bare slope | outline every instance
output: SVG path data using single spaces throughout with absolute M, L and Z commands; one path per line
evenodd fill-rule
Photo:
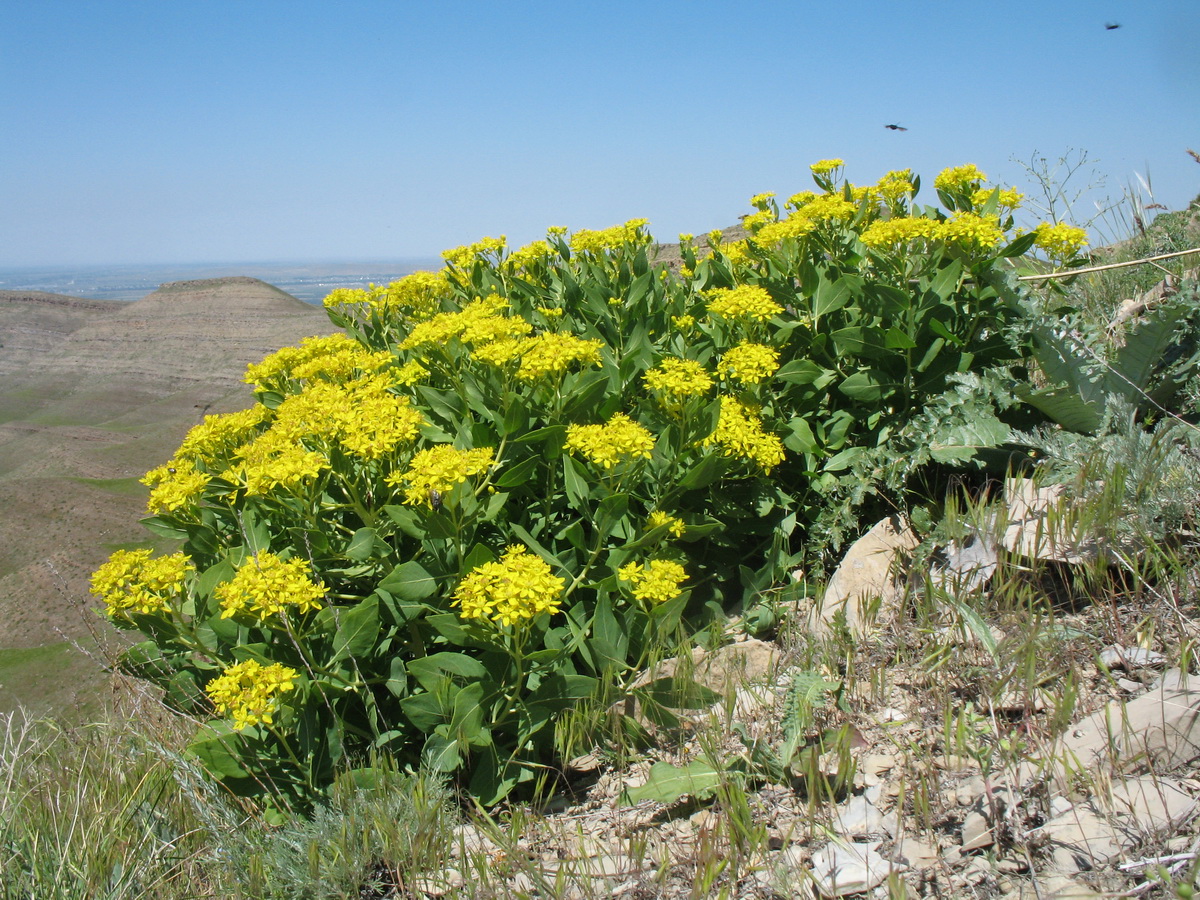
M 56 668 L 5 666 L 5 650 L 56 646 L 66 638 L 94 648 L 90 629 L 103 625 L 86 590 L 90 573 L 116 547 L 150 539 L 136 521 L 144 514 L 145 490 L 136 479 L 168 457 L 188 430 L 206 414 L 245 408 L 253 397 L 241 380 L 246 365 L 305 336 L 334 331 L 323 311 L 254 278 L 230 278 L 170 284 L 134 303 L 88 301 L 45 294 L 0 293 L 0 533 L 0 657 L 0 711 L 18 702 L 62 708 L 78 690 L 95 693 L 100 667 L 74 650 L 59 656 Z

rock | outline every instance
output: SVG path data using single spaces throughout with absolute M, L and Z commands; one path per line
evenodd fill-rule
M 832 633 L 835 621 L 844 615 L 845 627 L 854 638 L 864 638 L 877 620 L 886 621 L 894 616 L 903 591 L 902 581 L 897 576 L 902 565 L 919 544 L 919 538 L 901 518 L 893 516 L 878 523 L 851 546 L 829 582 L 821 601 L 809 614 L 807 626 L 816 637 Z
M 941 553 L 941 559 L 935 561 L 930 573 L 932 583 L 952 596 L 959 597 L 981 590 L 991 578 L 998 564 L 998 547 L 988 534 L 979 533 L 969 535 L 960 544 L 952 540 Z
M 1039 487 L 1031 479 L 1012 478 L 1005 480 L 1005 499 L 1007 506 L 1007 526 L 1002 537 L 1002 545 L 1011 553 L 1039 559 L 1078 564 L 1096 559 L 1099 551 L 1097 543 L 1089 536 L 1078 533 L 1079 527 L 1070 514 L 1067 486 L 1058 484 Z
M 1052 873 L 1045 876 L 1035 875 L 1030 883 L 1022 886 L 1006 895 L 1002 900 L 1100 900 L 1104 896 L 1062 874 Z
M 1164 655 L 1155 651 L 1137 647 L 1130 648 L 1119 645 L 1113 645 L 1100 652 L 1099 656 L 1100 662 L 1110 669 L 1119 669 L 1130 670 L 1147 667 L 1155 668 L 1164 666 L 1167 660 Z
M 849 801 L 834 808 L 832 827 L 836 832 L 845 837 L 860 838 L 882 835 L 891 837 L 895 830 L 895 817 L 884 815 L 865 795 L 853 796 Z
M 1191 818 L 1197 810 L 1197 802 L 1174 782 L 1149 776 L 1142 776 L 1114 785 L 1108 799 L 1112 803 L 1108 807 L 1116 818 L 1121 821 L 1127 831 L 1147 833 L 1176 828 Z
M 930 867 L 942 860 L 942 854 L 938 846 L 915 836 L 906 836 L 895 844 L 891 856 L 892 860 L 912 870 L 918 870 Z
M 1086 771 L 1101 763 L 1122 771 L 1135 764 L 1148 764 L 1164 770 L 1182 766 L 1200 758 L 1200 677 L 1190 677 L 1177 669 L 1168 669 L 1151 690 L 1127 702 L 1116 700 L 1082 722 L 1063 738 L 1055 755 L 1067 771 Z M 1064 773 L 1056 773 L 1061 781 Z
M 1070 874 L 1105 865 L 1126 848 L 1149 836 L 1181 825 L 1195 814 L 1198 804 L 1191 796 L 1172 783 L 1149 775 L 1114 784 L 1108 795 L 1097 795 L 1054 817 L 1037 831 L 1050 841 L 1055 862 L 1060 871 Z
M 963 823 L 961 835 L 961 850 L 965 853 L 991 846 L 995 841 L 991 825 L 985 815 L 978 811 L 969 813 Z
M 839 897 L 867 892 L 881 883 L 898 867 L 877 852 L 878 842 L 830 844 L 815 853 L 812 860 L 812 872 L 817 890 L 824 897 Z

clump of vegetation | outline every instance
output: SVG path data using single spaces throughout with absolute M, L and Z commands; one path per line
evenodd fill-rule
M 780 208 L 771 194 L 754 197 L 744 241 L 709 236 L 707 253 L 685 235 L 678 274 L 654 263 L 644 220 L 597 232 L 551 229 L 545 239 L 510 252 L 501 238 L 447 251 L 445 269 L 362 291 L 336 291 L 325 305 L 344 333 L 282 350 L 247 371 L 258 402 L 244 412 L 205 418 L 167 463 L 148 474 L 153 532 L 182 541 L 181 552 L 119 551 L 93 578 L 114 622 L 147 636 L 126 654 L 125 668 L 163 688 L 169 705 L 205 720 L 188 752 L 234 792 L 307 808 L 343 773 L 373 779 L 377 756 L 460 780 L 486 806 L 546 777 L 555 764 L 555 719 L 603 687 L 609 696 L 636 696 L 641 713 L 671 719 L 661 686 L 638 682 L 648 662 L 668 649 L 714 638 L 725 611 L 790 583 L 789 572 L 839 538 L 870 493 L 901 507 L 923 465 L 1005 467 L 1010 420 L 1030 424 L 1044 415 L 1029 401 L 1033 314 L 1013 274 L 1031 252 L 1051 266 L 1076 265 L 1085 242 L 1084 232 L 1056 222 L 1022 234 L 1013 222 L 1019 194 L 989 185 L 974 165 L 947 169 L 934 182 L 939 205 L 918 205 L 919 178 L 902 170 L 864 187 L 844 181 L 840 159 L 812 166 L 816 190 L 797 193 Z M 915 427 L 931 409 L 958 409 L 965 390 L 979 415 Z

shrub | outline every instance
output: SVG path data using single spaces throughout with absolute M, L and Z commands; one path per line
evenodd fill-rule
M 726 243 L 711 234 L 707 254 L 685 235 L 678 272 L 656 264 L 644 220 L 597 232 L 551 228 L 546 239 L 509 252 L 502 237 L 447 251 L 445 268 L 363 291 L 334 291 L 324 305 L 344 334 L 306 340 L 248 368 L 258 403 L 244 412 L 205 418 L 168 463 L 149 473 L 151 530 L 183 542 L 175 556 L 115 555 L 93 579 L 115 622 L 144 632 L 124 665 L 164 687 L 169 703 L 206 720 L 190 747 L 211 773 L 239 792 L 305 803 L 330 784 L 336 772 L 379 752 L 438 773 L 461 773 L 471 794 L 492 804 L 552 764 L 553 723 L 561 711 L 605 688 L 625 693 L 660 647 L 691 637 L 727 608 L 779 583 L 818 538 L 814 527 L 858 457 L 888 447 L 893 435 L 963 375 L 1021 362 L 1005 331 L 1021 310 L 1008 268 L 1048 233 L 1048 252 L 1066 262 L 1083 235 L 1058 229 L 1014 235 L 1015 191 L 988 188 L 973 165 L 946 170 L 936 181 L 941 207 L 915 205 L 920 180 L 903 170 L 865 187 L 843 181 L 840 160 L 813 165 L 817 191 L 796 194 L 780 210 L 770 194 L 753 198 L 746 239 Z

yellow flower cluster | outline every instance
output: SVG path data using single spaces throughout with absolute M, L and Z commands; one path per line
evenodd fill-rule
M 409 397 L 395 395 L 385 390 L 365 390 L 355 394 L 354 416 L 344 424 L 339 442 L 351 453 L 367 459 L 378 459 L 391 452 L 400 444 L 413 441 L 418 437 L 420 427 L 426 423 L 424 416 L 412 405 Z
M 488 562 L 474 568 L 461 581 L 454 595 L 454 604 L 460 607 L 464 619 L 489 619 L 503 626 L 511 626 L 531 620 L 544 613 L 553 614 L 560 609 L 565 581 L 552 573 L 548 564 L 539 557 L 530 554 L 524 544 L 506 548 L 499 561 Z
M 569 333 L 547 332 L 525 340 L 519 348 L 520 362 L 516 375 L 519 380 L 533 381 L 546 376 L 563 373 L 573 364 L 599 365 L 601 361 L 601 341 L 579 338 Z
M 253 659 L 227 667 L 222 674 L 209 682 L 205 689 L 218 714 L 230 716 L 233 720 L 233 727 L 239 731 L 249 726 L 261 723 L 272 724 L 278 701 L 278 695 L 294 690 L 298 671 L 277 663 L 264 666 Z
M 568 425 L 566 444 L 568 449 L 583 456 L 594 464 L 608 470 L 624 462 L 639 459 L 650 459 L 654 445 L 654 437 L 647 429 L 623 413 L 615 413 L 604 425 Z
M 1088 242 L 1087 234 L 1083 229 L 1063 224 L 1042 223 L 1035 230 L 1035 245 L 1044 250 L 1048 257 L 1058 262 L 1065 262 L 1075 257 Z
M 582 229 L 571 235 L 570 248 L 577 253 L 586 253 L 599 256 L 611 251 L 616 251 L 627 245 L 639 245 L 649 243 L 650 237 L 644 229 L 649 222 L 645 219 L 633 219 L 621 225 L 601 230 Z
M 695 325 L 695 318 L 691 315 L 686 315 L 674 316 L 671 317 L 672 324 L 681 331 L 685 331 L 691 328 Z
M 638 600 L 665 603 L 678 597 L 681 592 L 680 586 L 687 576 L 683 566 L 673 561 L 665 560 L 651 560 L 648 564 L 632 563 L 625 565 L 618 570 L 619 577 L 630 583 L 633 596 Z
M 262 551 L 243 563 L 230 581 L 222 583 L 215 588 L 214 595 L 220 602 L 222 609 L 221 618 L 229 618 L 248 611 L 261 621 L 272 615 L 278 615 L 291 606 L 299 613 L 320 609 L 325 588 L 313 579 L 308 563 L 302 557 L 283 560 L 269 551 Z
M 652 529 L 664 526 L 668 528 L 668 533 L 675 537 L 682 537 L 686 530 L 685 523 L 679 518 L 664 512 L 656 510 L 650 513 L 647 520 L 648 528 Z
M 453 296 L 453 286 L 447 278 L 445 272 L 433 272 L 419 271 L 392 282 L 380 295 L 376 305 L 383 312 L 398 312 L 418 320 L 426 319 L 437 313 L 444 302 L 449 301 Z
M 812 164 L 809 168 L 814 175 L 827 175 L 844 165 L 844 160 L 840 159 L 825 159 Z
M 280 381 L 323 379 L 338 381 L 347 379 L 359 372 L 374 372 L 392 363 L 392 354 L 386 351 L 371 353 L 356 341 L 342 332 L 329 336 L 303 338 L 299 347 L 286 347 L 265 358 L 262 362 L 248 366 L 243 381 L 261 388 L 277 386 Z
M 756 285 L 742 285 L 731 289 L 716 289 L 708 292 L 708 308 L 711 313 L 728 318 L 747 318 L 763 322 L 783 312 L 783 308 L 773 300 L 766 289 Z
M 754 235 L 756 243 L 764 245 L 779 243 L 787 239 L 797 239 L 813 231 L 817 226 L 817 222 L 803 211 L 796 211 L 780 221 L 767 224 L 759 228 Z
M 165 512 L 173 512 L 182 508 L 195 506 L 210 481 L 210 476 L 197 470 L 192 460 L 176 458 L 164 465 L 151 470 L 141 479 L 141 483 L 151 488 L 147 506 L 148 511 L 154 514 Z
M 1013 210 L 1019 207 L 1024 195 L 1014 189 L 980 188 L 972 194 L 972 205 L 977 208 L 981 207 L 990 200 L 993 194 L 997 194 L 997 203 L 999 207 Z
M 971 212 L 958 212 L 950 219 L 938 225 L 935 233 L 936 237 L 948 243 L 956 243 L 972 249 L 988 249 L 998 246 L 1004 239 L 1004 232 L 994 217 L 983 217 Z
M 763 430 L 761 419 L 755 411 L 730 396 L 721 398 L 721 407 L 717 427 L 704 443 L 708 445 L 716 444 L 722 448 L 722 455 L 733 458 L 743 458 L 756 464 L 767 472 L 783 461 L 785 456 L 783 445 L 779 438 Z
M 644 383 L 652 390 L 660 393 L 666 402 L 677 402 L 689 397 L 702 396 L 712 387 L 713 381 L 711 376 L 698 361 L 669 357 L 662 360 L 658 367 L 647 370 L 643 376 Z
M 502 235 L 498 238 L 485 237 L 475 243 L 446 250 L 442 254 L 443 259 L 451 266 L 460 270 L 470 269 L 477 260 L 485 261 L 498 261 L 506 245 L 506 237 Z
M 891 248 L 906 245 L 913 241 L 933 239 L 937 233 L 939 223 L 933 219 L 922 217 L 897 217 L 892 219 L 875 221 L 861 233 L 860 238 L 863 244 L 873 248 Z
M 785 202 L 785 206 L 792 209 L 798 209 L 808 204 L 818 196 L 812 191 L 806 190 L 797 193 L 793 195 Z
M 935 179 L 935 186 L 937 190 L 965 192 L 986 180 L 986 175 L 973 164 L 967 164 L 962 166 L 945 168 Z
M 329 468 L 329 461 L 325 455 L 294 442 L 281 430 L 271 429 L 252 443 L 238 450 L 236 454 L 240 462 L 229 469 L 225 476 L 242 482 L 248 496 L 263 496 L 278 488 L 290 491 L 313 480 L 322 472 Z
M 194 458 L 209 463 L 225 457 L 230 451 L 251 439 L 260 427 L 270 416 L 270 411 L 260 404 L 244 410 L 228 414 L 207 415 L 201 423 L 193 427 L 185 437 L 176 453 L 176 459 Z
M 456 337 L 467 345 L 484 344 L 494 341 L 526 335 L 532 330 L 532 325 L 522 318 L 499 315 L 500 311 L 508 308 L 508 301 L 496 294 L 483 298 L 478 298 L 465 306 L 461 311 L 440 313 L 425 321 L 417 324 L 399 346 L 401 350 L 413 349 L 428 345 L 443 345 Z
M 183 593 L 185 577 L 195 571 L 189 559 L 181 552 L 155 559 L 149 549 L 135 550 L 118 550 L 91 576 L 91 592 L 105 601 L 107 614 L 111 617 L 125 617 L 135 611 L 146 615 L 171 612 L 171 605 Z
M 890 203 L 894 203 L 911 195 L 914 190 L 911 169 L 888 171 L 875 186 L 874 191 L 879 197 Z
M 757 384 L 772 376 L 779 366 L 779 352 L 770 347 L 759 343 L 742 342 L 725 353 L 717 367 L 718 374 L 725 378 L 734 378 L 746 384 Z
M 746 230 L 752 234 L 756 234 L 763 227 L 769 224 L 777 221 L 777 215 L 774 210 L 766 209 L 746 216 L 742 218 L 742 225 Z
M 414 455 L 406 471 L 390 475 L 386 478 L 387 483 L 404 491 L 405 502 L 411 505 L 422 505 L 431 508 L 443 497 L 469 478 L 487 471 L 494 463 L 494 450 L 490 448 L 461 450 L 450 444 L 439 444 L 419 451 Z
M 505 265 L 510 271 L 517 272 L 527 270 L 550 259 L 556 252 L 547 241 L 538 240 L 513 251 L 505 261 Z

